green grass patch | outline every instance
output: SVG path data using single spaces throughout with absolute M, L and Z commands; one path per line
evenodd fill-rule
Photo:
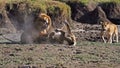
M 57 14 L 58 16 L 58 14 L 62 16 L 63 18 L 63 16 L 67 18 L 68 20 L 71 16 L 71 10 L 69 6 L 65 3 L 58 1 L 48 0 L 50 1 L 42 0 L 6 0 L 6 3 L 9 4 L 9 5 L 12 10 L 13 6 L 11 5 L 16 4 L 23 3 L 27 3 L 31 9 L 31 10 L 36 11 L 34 10 L 39 10 L 44 13 L 48 13 L 48 11 L 50 11 L 49 15 L 51 13 L 52 16 L 53 14 L 56 15 Z M 0 1 L 1 4 L 4 0 L 1 0 L 3 1 Z
M 57 1 L 48 1 L 47 4 L 47 10 L 52 14 L 57 15 L 58 14 L 62 14 L 60 15 L 66 17 L 70 18 L 71 16 L 71 10 L 69 6 L 65 3 L 64 3 Z M 58 10 L 59 10 L 59 11 L 58 12 Z

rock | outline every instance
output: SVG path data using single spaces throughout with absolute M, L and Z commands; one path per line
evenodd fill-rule
M 97 24 L 99 19 L 102 18 L 106 18 L 106 14 L 104 12 L 101 8 L 102 7 L 97 6 L 99 7 L 97 7 L 92 11 L 87 13 L 80 17 L 82 18 L 79 18 L 79 21 L 83 23 L 96 24 Z
M 8 32 L 11 33 L 16 33 L 18 31 L 16 29 L 10 20 L 8 16 L 8 14 L 6 10 L 3 10 L 1 15 L 2 15 L 0 23 L 1 23 L 0 28 L 7 28 Z
M 120 25 L 120 4 L 118 3 L 112 2 L 108 2 L 110 3 L 101 3 L 100 5 L 106 14 L 108 19 L 114 23 Z M 108 13 L 108 11 L 109 11 L 109 12 Z

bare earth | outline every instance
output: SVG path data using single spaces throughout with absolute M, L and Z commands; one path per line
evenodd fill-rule
M 95 25 L 91 27 L 90 25 L 84 26 L 83 24 L 84 28 L 79 26 L 82 26 L 80 25 L 76 25 L 78 24 L 74 25 L 78 28 L 74 28 L 73 31 L 77 37 L 77 44 L 76 46 L 72 46 L 60 44 L 5 44 L 1 43 L 0 46 L 0 68 L 120 68 L 120 43 L 106 44 L 101 42 L 103 41 L 100 40 L 99 31 L 99 27 Z M 0 41 L 2 40 L 1 38 Z M 92 28 L 93 27 L 95 28 Z
M 100 43 L 98 44 L 93 43 L 89 42 L 83 42 L 83 43 L 78 45 L 74 47 L 72 46 L 56 44 L 52 45 L 48 44 L 29 44 L 25 45 L 13 44 L 5 45 L 7 44 L 1 44 L 0 47 L 0 68 L 30 68 L 29 66 L 31 66 L 31 68 L 116 68 L 120 68 L 120 47 L 116 45 L 108 45 Z

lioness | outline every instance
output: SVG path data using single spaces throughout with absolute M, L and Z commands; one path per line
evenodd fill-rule
M 116 25 L 109 21 L 100 21 L 100 23 L 102 27 L 101 33 L 102 39 L 104 42 L 104 43 L 109 42 L 107 43 L 112 43 L 114 39 L 115 36 L 116 38 L 116 42 L 118 42 L 118 29 L 117 25 Z M 107 38 L 107 42 L 104 37 L 105 37 L 106 34 Z
M 74 34 L 72 33 L 69 25 L 67 21 L 67 19 L 64 23 L 64 26 L 60 29 L 55 29 L 55 31 L 51 32 L 49 36 L 51 40 L 52 38 L 54 41 L 52 42 L 58 41 L 56 42 L 63 43 L 64 43 L 65 40 L 69 45 L 74 45 L 75 47 L 76 43 L 76 38 Z
M 65 39 L 69 44 L 70 45 L 74 45 L 75 47 L 76 43 L 76 38 L 74 34 L 72 32 L 70 28 L 70 26 L 67 21 L 66 19 L 65 22 L 64 22 L 66 26 L 65 28 L 63 26 L 62 30 L 63 30 L 66 28 L 68 32 L 67 33 L 65 37 Z

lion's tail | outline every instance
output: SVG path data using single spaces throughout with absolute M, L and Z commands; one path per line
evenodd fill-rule
M 72 32 L 70 28 L 70 26 L 67 20 L 66 19 L 64 23 L 69 34 L 73 33 Z

